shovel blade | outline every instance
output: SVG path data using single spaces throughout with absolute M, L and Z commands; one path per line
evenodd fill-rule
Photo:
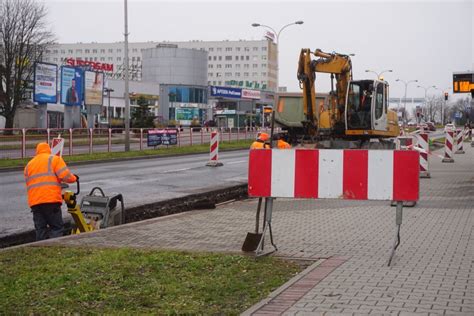
M 262 237 L 262 234 L 260 233 L 252 233 L 248 232 L 244 242 L 242 246 L 242 251 L 247 252 L 252 252 L 256 250 L 259 244 Z

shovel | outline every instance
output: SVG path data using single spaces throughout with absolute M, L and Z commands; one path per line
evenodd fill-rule
M 256 220 L 255 233 L 248 232 L 244 242 L 242 246 L 242 251 L 247 252 L 252 252 L 256 250 L 259 244 L 262 237 L 262 235 L 259 231 L 259 220 L 262 202 L 262 198 L 259 198 L 258 203 L 256 218 Z

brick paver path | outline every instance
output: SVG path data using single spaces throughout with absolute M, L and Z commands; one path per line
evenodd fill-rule
M 390 268 L 386 265 L 395 234 L 395 209 L 384 202 L 372 202 L 328 200 L 290 200 L 278 199 L 274 204 L 274 227 L 275 240 L 279 248 L 278 255 L 305 258 L 327 258 L 333 256 L 344 256 L 348 259 L 318 283 L 292 306 L 284 311 L 284 315 L 303 314 L 344 313 L 375 314 L 402 313 L 423 313 L 455 315 L 474 315 L 474 149 L 465 145 L 465 155 L 455 155 L 455 164 L 442 164 L 439 157 L 431 157 L 431 179 L 421 179 L 421 199 L 415 208 L 404 208 L 401 242 Z M 50 241 L 46 244 L 88 245 L 120 247 L 124 246 L 209 251 L 224 251 L 239 252 L 247 231 L 252 231 L 256 205 L 255 199 L 221 206 L 214 210 L 197 211 L 127 225 L 84 235 Z

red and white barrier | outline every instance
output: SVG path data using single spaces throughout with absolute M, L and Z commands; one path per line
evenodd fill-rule
M 472 129 L 471 132 L 471 147 L 474 147 L 474 129 Z
M 413 149 L 413 137 L 411 136 L 398 136 L 396 140 L 396 149 L 399 150 L 408 150 Z
M 248 186 L 249 196 L 258 197 L 312 198 L 314 199 L 325 198 L 369 200 L 417 201 L 419 194 L 419 155 L 417 151 L 403 150 L 325 150 L 303 149 L 275 150 L 258 149 L 250 151 L 249 163 Z
M 447 162 L 451 163 L 454 162 L 453 154 L 455 146 L 454 139 L 454 131 L 449 130 L 451 131 L 446 131 L 445 144 L 445 155 L 443 159 L 442 158 L 442 162 Z
M 56 155 L 62 157 L 62 154 L 64 146 L 64 140 L 60 135 L 56 138 L 54 138 L 52 139 L 51 152 L 52 155 Z
M 419 150 L 420 154 L 420 177 L 423 178 L 430 178 L 429 167 L 429 161 L 428 157 L 429 151 L 429 139 L 428 134 L 423 131 L 421 133 L 417 135 L 417 147 L 422 150 Z
M 214 167 L 223 166 L 223 163 L 219 162 L 218 159 L 219 138 L 219 133 L 216 131 L 212 131 L 211 133 L 210 146 L 210 161 L 205 165 Z
M 459 128 L 456 132 L 456 148 L 455 154 L 463 154 L 465 153 L 463 149 L 464 135 L 465 135 L 464 130 L 460 129 Z

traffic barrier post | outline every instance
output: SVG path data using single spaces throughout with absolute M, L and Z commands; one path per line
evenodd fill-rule
M 283 150 L 273 149 L 257 149 L 249 151 L 248 192 L 249 197 L 265 198 L 267 205 L 261 238 L 255 250 L 257 256 L 263 255 L 265 232 L 269 232 L 273 250 L 265 254 L 277 251 L 277 247 L 274 243 L 271 223 L 273 200 L 277 198 L 328 199 L 367 200 L 379 200 L 396 201 L 396 225 L 395 240 L 387 265 L 391 264 L 395 251 L 400 244 L 400 231 L 402 220 L 403 202 L 407 201 L 416 202 L 419 198 L 419 152 L 412 150 L 339 150 L 293 149 Z
M 423 131 L 417 135 L 417 147 L 422 150 L 420 150 L 420 177 L 423 178 L 430 178 L 429 165 L 429 160 L 428 156 L 429 150 L 429 139 L 428 134 Z
M 456 145 L 457 151 L 456 149 L 455 154 L 464 154 L 465 152 L 463 149 L 464 134 L 464 130 L 460 129 L 459 128 L 456 132 Z
M 446 131 L 445 142 L 445 155 L 443 159 L 442 158 L 442 162 L 449 163 L 453 163 L 454 161 L 453 155 L 454 143 L 454 131 L 453 131 L 449 130 L 451 131 Z
M 206 166 L 215 167 L 223 166 L 223 163 L 219 162 L 218 159 L 219 136 L 219 133 L 216 131 L 212 131 L 211 133 L 210 146 L 210 160 L 206 165 Z
M 471 147 L 474 147 L 474 129 L 472 129 L 471 132 Z
M 59 134 L 57 138 L 53 138 L 52 140 L 51 147 L 51 153 L 52 155 L 56 155 L 62 157 L 62 154 L 64 146 L 64 139 L 60 137 L 62 136 Z

